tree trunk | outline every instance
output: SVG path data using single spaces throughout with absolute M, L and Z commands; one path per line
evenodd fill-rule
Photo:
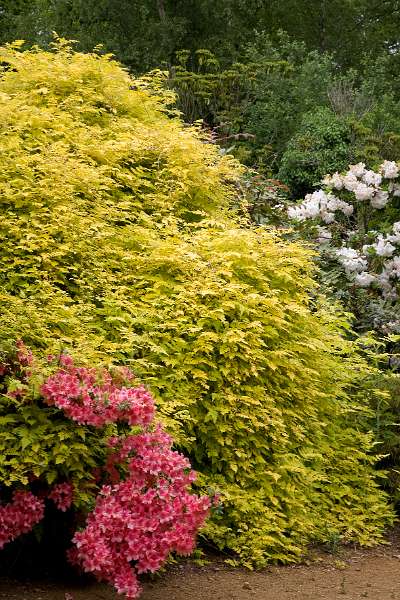
M 157 0 L 157 4 L 159 16 L 161 21 L 164 22 L 166 19 L 166 13 L 165 9 L 164 0 Z

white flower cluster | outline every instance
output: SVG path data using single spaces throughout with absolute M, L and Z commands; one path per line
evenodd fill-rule
M 382 164 L 380 168 L 381 171 L 383 175 L 386 179 L 393 179 L 398 177 L 399 173 L 399 168 L 396 162 L 392 161 L 389 161 L 385 160 Z
M 341 265 L 344 267 L 346 274 L 351 276 L 355 273 L 363 272 L 367 269 L 368 265 L 367 259 L 359 254 L 357 250 L 349 247 L 343 247 L 336 250 L 336 256 Z
M 317 224 L 317 240 L 321 247 L 335 257 L 344 270 L 347 279 L 357 286 L 366 288 L 374 284 L 374 290 L 379 291 L 384 300 L 396 300 L 400 279 L 400 221 L 394 223 L 391 232 L 387 234 L 365 230 L 362 215 L 371 214 L 375 209 L 380 210 L 387 206 L 391 198 L 400 196 L 400 182 L 395 181 L 400 175 L 400 167 L 396 162 L 384 160 L 378 171 L 368 170 L 363 162 L 350 166 L 348 171 L 343 174 L 336 173 L 326 176 L 322 182 L 323 188 L 306 196 L 302 203 L 288 209 L 288 217 L 301 222 L 310 219 L 323 224 Z M 340 231 L 339 235 L 341 246 L 335 248 L 335 237 L 331 233 Z M 361 246 L 363 237 L 367 240 L 374 242 Z M 346 200 L 338 198 L 335 194 L 344 195 Z M 340 217 L 341 212 L 347 219 Z
M 365 164 L 361 162 L 355 165 L 350 165 L 349 169 L 346 173 L 342 175 L 336 172 L 332 175 L 327 175 L 322 182 L 323 185 L 338 190 L 346 190 L 353 193 L 356 201 L 362 202 L 369 201 L 372 207 L 378 209 L 384 208 L 389 200 L 389 193 L 393 193 L 393 195 L 400 195 L 400 185 L 390 182 L 387 191 L 380 188 L 383 178 L 392 180 L 399 175 L 399 168 L 395 162 L 389 161 L 384 161 L 380 167 L 379 172 L 366 169 Z
M 322 190 L 317 191 L 307 195 L 301 205 L 288 208 L 288 217 L 301 221 L 312 218 L 320 218 L 327 224 L 334 222 L 335 218 L 335 212 L 340 211 L 347 216 L 349 216 L 353 213 L 354 207 L 350 204 L 338 198 L 330 193 L 326 193 Z
M 400 279 L 400 255 L 393 256 L 400 248 L 400 221 L 393 223 L 392 231 L 389 235 L 378 234 L 374 243 L 363 246 L 361 251 L 345 246 L 333 250 L 339 262 L 344 268 L 345 272 L 349 279 L 355 282 L 355 284 L 361 287 L 369 287 L 372 283 L 376 282 L 380 288 L 384 297 L 392 300 L 397 298 L 397 293 L 392 284 L 392 279 Z M 392 260 L 385 260 L 381 266 L 382 270 L 378 273 L 370 272 L 367 270 L 374 257 L 389 258 Z

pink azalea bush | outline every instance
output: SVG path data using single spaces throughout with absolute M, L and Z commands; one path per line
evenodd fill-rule
M 197 530 L 202 524 L 211 504 L 207 497 L 199 497 L 189 493 L 188 488 L 194 480 L 194 474 L 187 459 L 171 449 L 172 440 L 159 426 L 155 431 L 127 437 L 122 440 L 115 438 L 110 440 L 110 445 L 115 448 L 108 465 L 124 466 L 128 472 L 127 476 L 118 483 L 103 486 L 97 499 L 94 511 L 88 516 L 86 528 L 74 536 L 75 547 L 69 556 L 87 571 L 92 572 L 98 577 L 114 584 L 119 593 L 124 593 L 129 598 L 135 598 L 138 592 L 138 584 L 136 573 L 151 572 L 158 570 L 172 550 L 182 554 L 192 553 Z
M 56 410 L 63 413 L 65 418 L 90 431 L 98 430 L 100 436 L 111 423 L 114 435 L 104 437 L 106 460 L 87 476 L 96 491 L 93 497 L 93 510 L 87 512 L 85 527 L 74 534 L 68 556 L 70 561 L 82 569 L 115 586 L 118 592 L 131 599 L 136 598 L 140 590 L 137 574 L 158 570 L 172 551 L 187 555 L 193 550 L 198 529 L 202 526 L 210 508 L 210 498 L 194 495 L 189 489 L 195 478 L 188 459 L 172 449 L 172 439 L 159 424 L 154 424 L 155 410 L 153 396 L 142 386 L 133 386 L 134 377 L 128 369 L 110 370 L 75 366 L 71 357 L 61 354 L 54 369 L 54 357 L 48 358 L 53 365 L 39 386 L 39 402 L 45 410 Z M 28 532 L 45 516 L 45 503 L 50 500 L 61 512 L 76 508 L 75 501 L 80 491 L 61 471 L 57 482 L 50 485 L 32 473 L 30 479 L 36 494 L 29 489 L 14 490 L 11 501 L 0 506 L 0 549 L 7 543 Z M 13 375 L 14 388 L 4 395 L 19 405 L 33 401 L 29 395 L 30 383 L 37 381 L 34 357 L 20 342 L 13 360 L 1 364 L 0 377 L 5 381 Z M 15 375 L 21 383 L 15 390 Z

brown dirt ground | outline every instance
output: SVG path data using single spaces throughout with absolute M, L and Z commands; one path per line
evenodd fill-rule
M 370 600 L 400 600 L 400 527 L 388 537 L 388 545 L 366 550 L 352 547 L 348 547 L 330 555 L 322 550 L 311 551 L 307 561 L 301 565 L 273 567 L 257 572 L 252 572 L 239 568 L 235 569 L 224 564 L 221 558 L 212 558 L 206 566 L 198 566 L 189 561 L 169 567 L 163 574 L 145 582 L 141 600 L 341 600 L 355 600 L 366 598 Z M 41 581 L 19 582 L 2 577 L 0 581 L 0 600 L 123 600 L 106 585 L 79 581 L 72 583 Z

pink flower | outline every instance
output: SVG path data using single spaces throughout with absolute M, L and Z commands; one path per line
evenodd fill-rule
M 23 491 L 14 491 L 12 502 L 6 505 L 0 506 L 0 550 L 7 543 L 13 540 L 19 536 L 30 531 L 44 516 L 44 500 L 36 497 L 31 492 Z
M 73 484 L 66 482 L 64 483 L 60 483 L 55 485 L 49 495 L 48 494 L 49 499 L 53 500 L 56 505 L 58 509 L 64 512 L 71 507 L 73 499 Z
M 99 374 L 99 370 L 74 367 L 71 357 L 63 355 L 60 361 L 64 368 L 49 377 L 40 390 L 48 404 L 57 406 L 70 418 L 80 423 L 100 427 L 113 422 L 124 421 L 131 425 L 149 425 L 154 417 L 154 401 L 151 395 L 143 386 L 135 387 L 125 387 L 115 381 L 109 371 L 104 370 Z M 129 379 L 129 371 L 125 368 L 124 375 L 125 380 Z

